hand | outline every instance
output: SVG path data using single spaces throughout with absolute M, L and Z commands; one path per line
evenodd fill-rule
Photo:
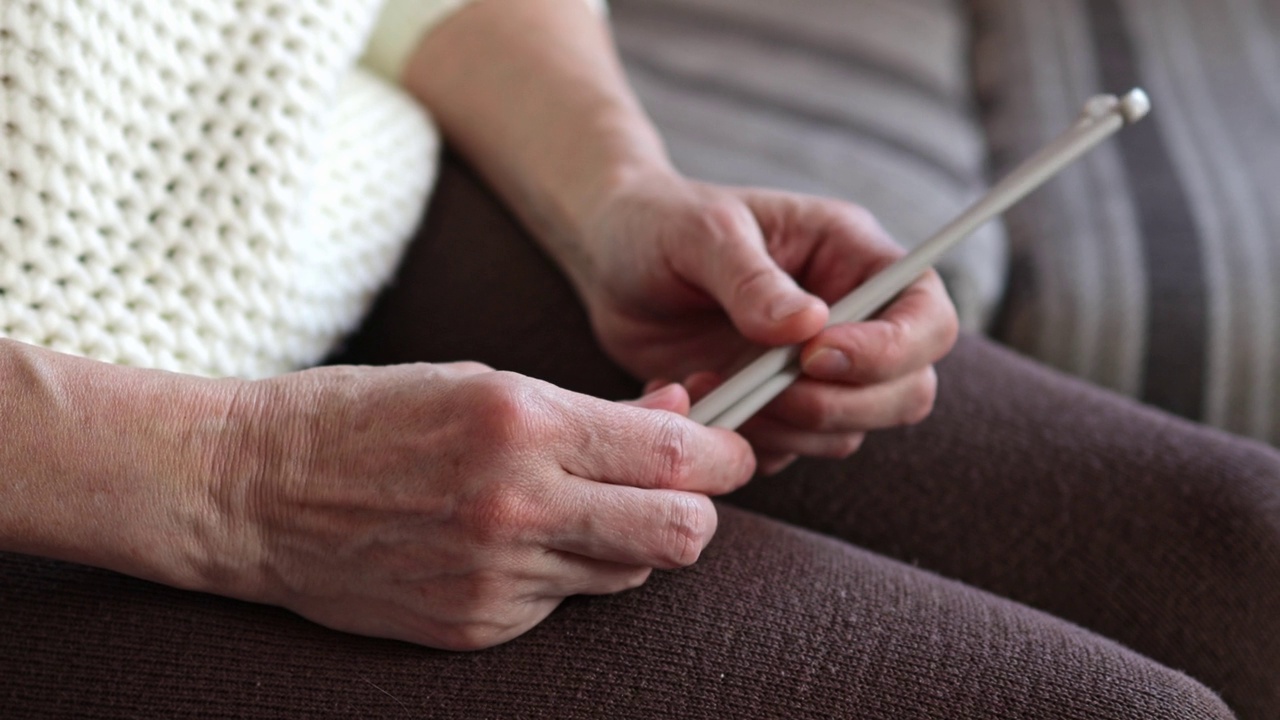
M 717 514 L 708 496 L 729 492 L 748 480 L 755 466 L 748 444 L 731 432 L 706 429 L 680 416 L 688 410 L 688 395 L 673 385 L 629 406 L 578 395 L 538 381 L 472 364 L 381 368 L 324 368 L 257 384 L 237 413 L 256 419 L 267 435 L 245 445 L 268 461 L 251 463 L 246 478 L 218 496 L 240 539 L 236 555 L 251 558 L 241 569 L 239 596 L 283 606 L 329 627 L 361 634 L 400 639 L 446 649 L 471 650 L 505 642 L 538 624 L 568 595 L 616 593 L 643 584 L 653 568 L 676 568 L 694 563 L 714 532 Z
M 937 390 L 933 364 L 950 350 L 959 331 L 955 311 L 936 272 L 926 275 L 871 321 L 824 328 L 828 306 L 902 255 L 871 215 L 856 205 L 766 190 L 723 188 L 692 181 L 658 170 L 637 175 L 617 186 L 591 215 L 582 244 L 592 259 L 590 277 L 577 279 L 602 347 L 626 368 L 644 378 L 684 381 L 696 398 L 713 388 L 749 353 L 762 347 L 805 342 L 801 358 L 806 375 L 740 430 L 756 447 L 763 472 L 776 472 L 800 455 L 844 458 L 858 448 L 867 431 L 920 421 L 930 413 Z

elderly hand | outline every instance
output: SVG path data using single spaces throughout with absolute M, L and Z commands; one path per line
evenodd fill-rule
M 572 393 L 538 381 L 472 364 L 370 368 L 323 368 L 247 385 L 233 413 L 248 430 L 216 499 L 234 546 L 223 555 L 244 560 L 216 591 L 283 606 L 335 629 L 459 650 L 479 649 L 509 640 L 539 623 L 568 595 L 614 593 L 643 583 L 653 568 L 674 568 L 694 563 L 714 532 L 717 513 L 707 496 L 729 492 L 747 481 L 755 467 L 749 445 L 733 432 L 707 429 L 680 416 L 688 410 L 688 395 L 678 386 L 670 386 L 632 404 L 612 403 Z
M 929 273 L 871 321 L 825 328 L 828 306 L 903 254 L 868 212 L 848 203 L 764 190 L 719 187 L 691 181 L 664 170 L 636 174 L 610 191 L 587 220 L 582 244 L 591 259 L 589 280 L 579 283 L 602 347 L 627 369 L 647 379 L 683 381 L 697 397 L 713 388 L 754 347 L 804 343 L 802 362 L 805 376 L 740 430 L 756 447 L 763 472 L 779 471 L 798 456 L 844 457 L 856 451 L 867 431 L 918 422 L 930 414 L 937 384 L 932 365 L 949 351 L 958 335 L 955 311 L 937 274 Z

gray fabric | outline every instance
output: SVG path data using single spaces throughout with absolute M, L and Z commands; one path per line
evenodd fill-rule
M 968 103 L 972 94 L 966 74 L 967 18 L 951 0 L 805 0 L 782 3 L 771 0 L 612 0 L 612 17 L 623 58 L 644 104 L 664 133 L 677 165 L 694 177 L 735 184 L 757 184 L 844 198 L 870 208 L 898 240 L 908 246 L 926 239 L 980 194 L 984 186 L 985 147 Z M 994 223 L 959 247 L 940 268 L 968 329 L 984 328 L 1002 294 L 1007 250 L 1000 226 Z
M 1102 89 L 1117 92 L 1142 83 L 1154 98 L 1152 119 L 1109 143 L 1006 217 L 1013 255 L 1012 281 L 997 334 L 1017 348 L 1061 368 L 1185 416 L 1276 443 L 1280 437 L 1280 196 L 1280 0 L 1038 0 L 973 0 L 976 38 L 975 70 L 997 172 L 1007 169 L 1069 123 L 1086 97 Z

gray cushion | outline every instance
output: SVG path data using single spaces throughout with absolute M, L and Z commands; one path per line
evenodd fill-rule
M 1155 103 L 1153 116 L 1092 155 L 1007 216 L 1014 266 L 1006 307 L 997 333 L 1016 347 L 1054 365 L 1191 418 L 1256 437 L 1280 441 L 1280 141 L 1280 0 L 972 0 L 976 25 L 975 69 L 997 170 L 1009 167 L 1069 123 L 1086 97 L 1100 90 L 1119 91 L 1144 84 Z
M 971 91 L 967 73 L 967 18 L 952 0 L 611 0 L 612 16 L 624 61 L 646 107 L 663 132 L 679 168 L 694 176 L 725 183 L 763 185 L 848 199 L 871 209 L 898 240 L 907 246 L 927 238 L 971 202 L 984 188 L 985 147 L 970 108 Z M 1007 252 L 1000 227 L 993 223 L 954 252 L 940 268 L 968 329 L 982 328 L 1001 297 Z

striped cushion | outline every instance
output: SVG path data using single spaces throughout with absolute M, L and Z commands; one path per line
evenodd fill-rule
M 1014 255 L 1009 297 L 996 331 L 1003 339 L 1033 356 L 1174 412 L 1244 434 L 1280 443 L 1280 120 L 1280 0 L 971 0 L 976 24 L 975 70 L 997 168 L 1007 168 L 1069 123 L 1085 98 L 1102 87 L 1117 92 L 1141 83 L 1152 94 L 1156 109 L 1151 119 L 1125 133 L 1010 214 L 1006 220 Z
M 968 51 L 967 18 L 953 0 L 611 0 L 612 16 L 625 63 L 642 99 L 666 137 L 678 166 L 693 176 L 726 183 L 764 185 L 850 199 L 871 209 L 895 237 L 907 245 L 924 239 L 959 212 L 983 189 L 985 148 L 970 107 L 971 90 L 964 60 Z M 984 326 L 1003 291 L 1006 251 L 1002 230 L 993 224 L 952 254 L 941 269 L 968 328 Z

